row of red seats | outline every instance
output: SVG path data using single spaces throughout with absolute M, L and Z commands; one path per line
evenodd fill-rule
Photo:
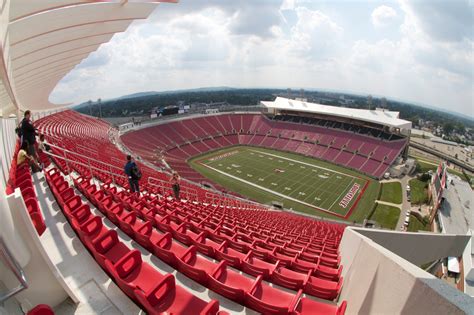
M 47 181 L 59 205 L 73 228 L 83 243 L 101 266 L 127 295 L 140 305 L 150 314 L 226 314 L 219 311 L 219 305 L 218 301 L 213 300 L 208 303 L 194 296 L 181 287 L 176 285 L 174 276 L 170 274 L 163 275 L 147 263 L 142 261 L 141 253 L 137 250 L 132 250 L 119 240 L 116 230 L 111 230 L 104 226 L 101 218 L 92 214 L 88 205 L 83 203 L 80 196 L 76 195 L 73 188 L 64 179 L 58 169 L 53 168 L 46 172 Z
M 337 249 L 344 226 L 315 221 L 293 215 L 289 216 L 279 212 L 261 211 L 245 211 L 211 205 L 204 205 L 197 203 L 170 201 L 165 198 L 151 197 L 147 194 L 139 197 L 124 190 L 118 193 L 116 187 L 111 187 L 110 192 L 117 198 L 130 202 L 133 208 L 144 212 L 144 208 L 157 207 L 158 211 L 171 211 L 183 217 L 188 217 L 192 220 L 201 217 L 206 217 L 215 222 L 210 222 L 215 230 L 219 225 L 223 232 L 227 231 L 226 235 L 231 238 L 237 236 L 241 238 L 253 239 L 267 243 L 271 246 L 281 246 L 297 250 L 308 247 L 308 253 L 321 251 L 324 244 L 324 251 L 333 254 L 337 254 Z M 91 184 L 92 191 L 87 193 L 94 194 L 97 188 Z M 89 183 L 86 178 L 79 178 L 78 181 Z M 244 215 L 240 214 L 236 211 L 242 211 Z M 247 221 L 247 214 L 251 215 Z M 229 229 L 233 230 L 229 234 Z
M 170 221 L 168 225 L 158 218 L 159 214 L 155 214 L 154 223 L 160 230 L 152 229 L 153 221 L 142 221 L 138 218 L 146 215 L 137 210 L 133 211 L 130 203 L 120 199 L 118 195 L 106 190 L 97 190 L 95 185 L 86 180 L 80 180 L 76 182 L 77 186 L 97 207 L 126 233 L 160 258 L 193 279 L 209 287 L 218 293 L 241 303 L 245 301 L 250 307 L 262 312 L 287 313 L 292 307 L 289 301 L 293 301 L 292 295 L 266 285 L 261 281 L 271 272 L 255 272 L 266 262 L 260 261 L 260 265 L 253 264 L 260 259 L 251 257 L 248 263 L 250 269 L 242 269 L 258 278 L 255 281 L 255 292 L 262 292 L 256 296 L 249 296 L 242 284 L 252 284 L 253 280 L 237 273 L 231 269 L 226 268 L 227 260 L 223 259 L 219 265 L 198 255 L 197 250 L 208 254 L 213 247 L 202 241 L 209 232 L 205 230 L 198 234 L 188 230 L 193 236 L 182 230 L 183 224 L 177 225 Z M 307 270 L 306 274 L 301 274 L 305 279 L 299 279 L 294 283 L 305 288 L 304 292 L 325 298 L 334 299 L 337 289 L 332 291 L 326 288 L 321 289 L 321 283 L 330 283 L 331 281 L 320 279 L 312 276 L 312 270 Z M 324 304 L 317 309 L 326 314 L 331 306 L 334 311 L 338 309 L 334 306 Z M 313 308 L 319 306 L 317 302 L 309 303 L 303 298 L 299 305 L 311 304 Z M 267 300 L 266 296 L 273 293 L 281 297 L 276 300 Z M 172 236 L 191 247 L 187 248 L 172 240 Z M 277 261 L 274 265 L 281 270 L 292 271 L 287 269 Z M 296 296 L 297 300 L 304 289 L 291 287 L 299 290 Z M 288 282 L 282 281 L 278 284 L 284 285 Z M 222 278 L 224 274 L 232 276 Z M 128 200 L 134 197 L 131 195 Z M 341 280 L 339 284 L 333 283 L 340 286 Z
M 123 175 L 122 171 L 125 160 L 125 154 L 119 150 L 109 139 L 109 132 L 116 133 L 116 129 L 111 129 L 110 125 L 105 122 L 71 111 L 64 111 L 43 118 L 34 123 L 47 136 L 47 140 L 61 147 L 97 160 L 97 162 L 72 153 L 66 153 L 68 159 L 73 160 L 67 165 L 58 158 L 56 161 L 64 172 L 69 172 L 68 166 L 81 174 L 95 177 L 103 181 L 113 181 L 123 187 L 128 187 L 128 181 Z M 154 185 L 148 183 L 148 178 L 155 178 L 162 181 L 166 187 L 166 193 L 172 193 L 169 183 L 169 175 L 154 170 L 139 162 L 143 175 L 141 182 L 142 190 L 165 193 Z M 182 181 L 181 186 L 181 193 L 189 199 L 188 193 L 194 199 L 198 199 L 202 201 L 213 201 L 224 198 L 218 195 L 193 184 Z M 61 156 L 65 155 L 63 150 L 53 149 L 53 153 Z M 246 208 L 256 208 L 254 204 L 248 203 Z M 233 200 L 226 198 L 225 202 L 229 204 Z M 110 171 L 116 172 L 116 176 L 108 174 Z M 240 206 L 242 201 L 234 202 Z M 93 167 L 91 175 L 89 165 Z
M 151 162 L 156 160 L 154 152 L 158 150 L 164 154 L 169 165 L 181 171 L 188 178 L 200 181 L 205 179 L 185 163 L 188 158 L 216 149 L 233 145 L 253 145 L 272 148 L 299 153 L 315 157 L 355 169 L 376 177 L 380 177 L 399 154 L 406 144 L 406 140 L 392 141 L 387 141 L 338 129 L 326 128 L 319 126 L 299 124 L 288 122 L 270 120 L 260 114 L 223 114 L 219 115 L 199 117 L 169 122 L 127 133 L 121 137 L 125 144 Z
M 28 213 L 37 232 L 41 236 L 46 229 L 43 216 L 41 212 L 35 190 L 33 184 L 32 177 L 29 164 L 25 162 L 21 165 L 17 166 L 17 157 L 20 146 L 20 141 L 17 141 L 11 165 L 8 183 L 6 189 L 6 194 L 12 194 L 16 188 L 20 189 L 22 197 L 26 206 Z

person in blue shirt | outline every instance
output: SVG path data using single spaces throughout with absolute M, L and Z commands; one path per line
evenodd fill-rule
M 125 164 L 124 171 L 128 178 L 131 192 L 134 192 L 138 194 L 140 193 L 139 188 L 139 181 L 138 168 L 136 164 L 132 159 L 131 155 L 127 155 L 127 163 Z

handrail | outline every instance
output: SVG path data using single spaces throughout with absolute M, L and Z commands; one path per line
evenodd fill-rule
M 106 174 L 110 174 L 114 183 L 116 177 L 120 177 L 127 178 L 123 175 L 119 175 L 116 173 L 112 172 L 112 169 L 118 170 L 120 174 L 123 172 L 123 169 L 103 162 L 98 160 L 53 144 L 48 143 L 49 146 L 56 149 L 61 150 L 67 153 L 76 155 L 85 159 L 88 161 L 88 166 L 83 163 L 69 159 L 65 156 L 59 156 L 54 154 L 50 152 L 45 152 L 46 154 L 63 159 L 67 162 L 69 161 L 76 164 L 89 168 L 91 174 L 92 174 L 92 170 L 96 170 Z M 190 185 L 198 187 L 208 192 L 227 198 L 232 199 L 236 201 L 253 205 L 258 206 L 264 208 L 271 208 L 271 207 L 243 198 L 229 194 L 224 193 L 220 191 L 203 187 L 198 183 L 182 177 L 181 181 Z M 103 170 L 90 165 L 90 160 L 101 165 L 108 167 L 110 171 Z M 164 180 L 162 180 L 148 175 L 148 183 L 154 180 L 159 182 Z M 171 176 L 173 173 L 162 170 L 162 173 L 166 175 Z M 189 187 L 190 190 L 194 188 Z M 185 188 L 183 186 L 180 187 Z
M 50 152 L 44 151 L 45 154 L 56 158 L 62 159 L 66 162 L 66 166 L 68 166 L 68 162 L 74 164 L 80 165 L 89 168 L 89 172 L 92 177 L 93 175 L 93 170 L 94 170 L 101 173 L 105 173 L 111 175 L 113 183 L 114 182 L 115 184 L 115 178 L 120 178 L 127 179 L 127 176 L 123 175 L 120 175 L 114 172 L 105 170 L 106 169 L 101 169 L 91 165 L 89 161 L 88 160 L 88 164 L 85 164 L 81 162 L 67 158 L 67 156 L 61 156 Z M 97 162 L 106 165 L 110 168 L 118 168 L 108 164 L 106 164 L 102 162 Z M 61 150 L 62 148 L 55 146 L 54 147 L 59 149 Z M 76 152 L 73 152 L 69 151 L 69 152 L 74 154 Z M 68 152 L 67 148 L 62 150 L 67 150 Z M 89 158 L 93 160 L 95 159 Z
M 23 270 L 10 251 L 6 245 L 2 237 L 0 235 L 0 257 L 2 261 L 6 264 L 6 267 L 10 269 L 20 283 L 20 285 L 4 295 L 0 295 L 0 305 L 7 300 L 22 291 L 28 288 L 28 286 L 25 274 Z

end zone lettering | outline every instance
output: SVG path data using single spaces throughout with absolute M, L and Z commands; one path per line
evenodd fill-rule
M 351 201 L 356 194 L 360 188 L 360 186 L 358 183 L 354 183 L 354 184 L 349 191 L 339 203 L 340 206 L 345 209 Z

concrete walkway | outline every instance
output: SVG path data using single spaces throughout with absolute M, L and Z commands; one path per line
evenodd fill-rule
M 399 231 L 404 227 L 404 223 L 406 215 L 406 212 L 410 210 L 411 206 L 411 202 L 408 199 L 406 188 L 409 182 L 413 177 L 411 176 L 405 176 L 399 180 L 402 186 L 402 198 L 401 211 L 399 219 L 397 223 L 396 230 Z
M 397 204 L 393 203 L 380 200 L 377 200 L 374 202 L 386 205 L 395 207 L 400 208 L 401 208 L 402 204 Z

